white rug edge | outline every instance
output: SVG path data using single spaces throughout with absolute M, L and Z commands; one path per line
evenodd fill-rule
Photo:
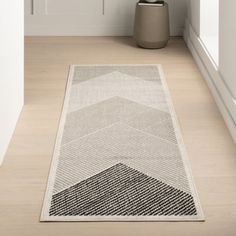
M 106 221 L 118 221 L 122 222 L 129 221 L 153 221 L 166 222 L 170 221 L 183 222 L 200 222 L 205 221 L 204 213 L 201 206 L 200 201 L 196 188 L 189 161 L 178 121 L 171 97 L 166 80 L 161 64 L 73 64 L 75 65 L 70 65 L 69 74 L 65 90 L 64 102 L 62 106 L 61 116 L 59 121 L 58 130 L 55 141 L 54 150 L 50 166 L 49 174 L 47 180 L 47 185 L 44 197 L 40 218 L 40 222 L 54 222 L 58 221 L 63 222 L 70 222 L 75 221 L 90 222 L 97 221 L 101 222 Z M 74 69 L 78 66 L 144 66 L 156 66 L 160 75 L 160 78 L 163 83 L 164 90 L 170 110 L 171 115 L 179 146 L 182 155 L 182 159 L 184 164 L 187 177 L 191 191 L 198 214 L 197 216 L 175 216 L 177 217 L 169 216 L 103 216 L 49 216 L 49 212 L 52 193 L 56 174 L 56 170 L 58 158 L 57 158 L 62 137 L 63 131 L 66 115 L 66 111 L 68 106 L 69 100 L 69 96 L 74 73 Z

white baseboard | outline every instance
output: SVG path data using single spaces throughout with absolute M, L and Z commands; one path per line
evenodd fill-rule
M 132 36 L 133 34 L 133 24 L 129 25 L 111 25 L 107 24 L 102 26 L 95 26 L 97 27 L 89 26 L 86 27 L 82 26 L 78 26 L 70 25 L 70 27 L 66 26 L 55 27 L 55 26 L 45 24 L 30 24 L 26 22 L 25 32 L 25 36 Z M 170 30 L 170 36 L 182 36 L 183 34 L 183 28 L 181 27 L 171 27 Z
M 221 74 L 214 62 L 211 58 L 200 38 L 198 36 L 194 31 L 190 23 L 187 18 L 185 25 L 184 39 L 194 58 L 198 66 L 210 89 L 220 110 L 228 128 L 236 144 L 236 102 L 232 94 L 226 84 L 224 79 Z
M 130 36 L 133 34 L 132 29 L 131 27 L 109 26 L 101 27 L 86 27 L 88 28 L 82 27 L 75 27 L 65 28 L 67 27 L 59 28 L 55 28 L 44 26 L 43 27 L 39 26 L 40 27 L 27 27 L 25 31 L 25 35 L 28 36 Z

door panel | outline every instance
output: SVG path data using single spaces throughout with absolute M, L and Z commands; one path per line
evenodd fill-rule
M 105 0 L 105 14 L 115 14 L 118 18 L 118 16 L 127 15 L 134 15 L 135 11 L 135 6 L 137 2 L 137 0 Z
M 48 15 L 53 14 L 60 14 L 64 15 L 77 14 L 82 14 L 93 15 L 102 14 L 103 10 L 103 0 L 83 0 L 85 1 L 77 0 L 47 0 L 46 9 L 47 7 L 47 13 Z

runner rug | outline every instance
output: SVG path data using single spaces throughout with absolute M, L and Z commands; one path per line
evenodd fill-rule
M 194 185 L 175 113 L 160 65 L 75 65 L 71 66 L 59 128 L 41 217 L 41 221 L 193 221 L 203 220 L 203 216 Z

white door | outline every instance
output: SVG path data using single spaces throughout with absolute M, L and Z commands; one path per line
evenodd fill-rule
M 25 31 L 26 35 L 106 35 L 132 35 L 133 31 L 133 26 L 136 0 L 25 0 Z M 170 8 L 171 32 L 172 35 L 180 35 L 183 28 L 186 4 L 186 0 L 167 0 Z

